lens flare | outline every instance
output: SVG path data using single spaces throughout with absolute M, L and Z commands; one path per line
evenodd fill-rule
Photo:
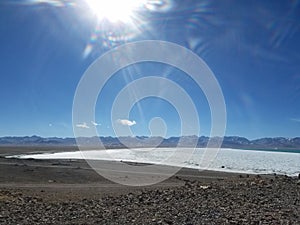
M 103 19 L 107 19 L 112 22 L 129 22 L 133 18 L 135 13 L 139 8 L 143 7 L 145 1 L 143 0 L 132 0 L 128 1 L 122 0 L 86 0 L 86 1 L 88 5 L 98 18 L 98 19 L 102 20 Z
M 80 9 L 80 13 L 87 15 L 92 15 L 91 20 L 94 27 L 90 37 L 82 54 L 84 58 L 88 57 L 97 47 L 109 49 L 133 40 L 140 35 L 149 32 L 153 32 L 151 21 L 148 17 L 150 13 L 164 13 L 172 10 L 174 6 L 174 0 L 15 0 L 17 4 L 33 6 L 46 5 L 56 8 L 61 8 Z M 97 17 L 95 22 L 95 17 Z

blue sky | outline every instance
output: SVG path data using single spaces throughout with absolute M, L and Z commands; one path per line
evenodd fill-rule
M 299 136 L 300 130 L 300 1 L 239 1 L 235 0 L 215 1 L 169 1 L 170 7 L 164 11 L 145 11 L 139 12 L 138 28 L 140 32 L 136 32 L 121 25 L 107 21 L 99 21 L 84 1 L 18 1 L 2 0 L 0 6 L 0 136 L 17 136 L 32 135 L 69 137 L 73 136 L 72 125 L 72 107 L 74 94 L 77 86 L 84 72 L 97 58 L 110 49 L 123 43 L 142 40 L 163 40 L 173 42 L 189 48 L 203 59 L 214 73 L 222 89 L 226 103 L 227 117 L 226 135 L 237 135 L 249 138 L 270 137 L 278 136 L 289 137 Z M 201 128 L 201 135 L 209 135 L 210 125 L 210 111 L 204 95 L 184 73 L 170 66 L 148 63 L 119 71 L 109 82 L 103 91 L 105 101 L 96 105 L 96 122 L 100 124 L 98 133 L 105 136 L 114 135 L 110 118 L 110 108 L 117 93 L 127 84 L 135 79 L 154 74 L 171 79 L 185 89 L 194 101 L 199 113 Z M 132 108 L 129 118 L 119 118 L 137 122 L 131 128 L 135 135 L 149 135 L 149 123 L 154 116 L 163 118 L 168 128 L 167 136 L 180 136 L 180 125 L 177 111 L 170 104 L 162 100 L 150 98 L 143 100 Z M 90 126 L 90 121 L 81 121 Z

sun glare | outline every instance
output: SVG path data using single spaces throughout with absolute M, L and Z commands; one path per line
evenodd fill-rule
M 112 22 L 130 22 L 130 21 L 134 16 L 136 10 L 137 10 L 144 5 L 144 0 L 86 0 L 86 1 L 88 5 L 94 13 L 95 13 L 99 20 L 106 19 L 107 19 Z

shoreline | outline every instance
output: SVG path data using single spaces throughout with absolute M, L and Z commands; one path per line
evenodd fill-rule
M 129 164 L 148 165 L 152 165 L 166 167 L 171 167 L 184 168 L 193 170 L 206 171 L 208 170 L 214 172 L 239 174 L 264 175 L 271 175 L 275 174 L 280 175 L 286 175 L 292 177 L 296 177 L 299 175 L 300 171 L 294 171 L 294 173 L 289 173 L 282 171 L 268 171 L 263 168 L 259 169 L 250 169 L 246 170 L 240 169 L 233 169 L 229 167 L 223 166 L 227 164 L 219 164 L 220 168 L 215 167 L 205 168 L 201 168 L 196 165 L 182 164 L 174 164 L 170 163 L 162 164 L 156 161 L 142 162 L 132 159 L 117 160 L 101 158 L 96 160 L 100 162 L 105 162 L 116 163 L 121 162 Z M 78 148 L 49 148 L 44 146 L 42 149 L 34 149 L 18 147 L 7 149 L 0 147 L 0 157 L 4 157 L 8 159 L 36 160 L 85 160 L 89 161 L 93 159 L 84 159 L 82 155 L 76 156 L 63 156 L 55 158 L 38 158 L 38 155 L 49 154 L 74 153 L 83 152 Z M 223 148 L 223 151 L 229 150 L 233 152 L 246 152 L 253 153 L 254 150 L 242 149 Z M 87 151 L 122 150 L 120 149 L 88 149 L 84 150 Z M 296 152 L 285 152 L 283 151 L 279 152 L 268 150 L 271 152 L 277 154 L 292 154 Z M 255 150 L 261 152 L 268 152 L 265 150 Z M 198 148 L 202 150 L 205 150 L 205 148 Z M 31 155 L 37 157 L 37 158 L 31 157 Z M 167 148 L 160 148 L 163 149 L 169 149 Z M 9 150 L 10 154 L 7 154 Z M 140 149 L 139 147 L 135 149 Z

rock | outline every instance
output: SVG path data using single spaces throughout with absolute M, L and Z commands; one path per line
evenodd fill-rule
M 198 187 L 201 189 L 205 189 L 203 190 L 210 188 L 209 186 L 202 185 Z
M 21 193 L 14 191 L 0 190 L 0 224 L 96 224 L 192 224 L 210 224 L 260 224 L 279 224 L 299 224 L 300 196 L 298 190 L 300 183 L 300 179 L 293 178 L 288 183 L 282 175 L 272 181 L 264 176 L 260 179 L 253 178 L 240 180 L 236 177 L 203 183 L 186 180 L 189 186 L 155 187 L 138 192 L 133 191 L 126 194 L 109 195 L 89 197 L 84 198 L 84 192 L 80 199 L 74 198 L 66 200 L 54 197 L 49 200 L 30 196 L 27 192 Z M 39 193 L 41 197 L 48 193 Z

